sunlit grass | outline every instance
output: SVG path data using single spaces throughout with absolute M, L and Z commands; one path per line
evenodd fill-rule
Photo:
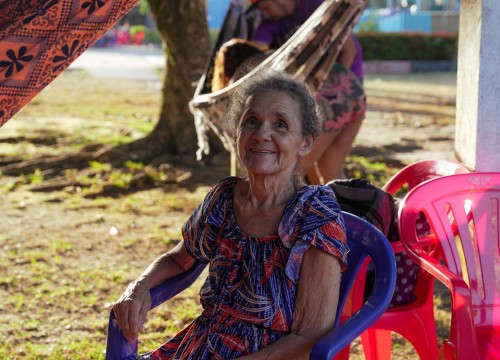
M 2 136 L 15 136 L 19 139 L 17 143 L 0 144 L 0 153 L 12 156 L 26 156 L 36 154 L 54 155 L 78 150 L 90 144 L 100 144 L 117 145 L 125 143 L 149 133 L 157 121 L 161 95 L 160 82 L 99 79 L 92 78 L 83 71 L 68 70 L 59 76 L 8 122 L 2 128 Z

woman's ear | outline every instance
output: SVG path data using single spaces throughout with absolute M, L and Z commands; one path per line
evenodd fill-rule
M 315 140 L 315 138 L 311 135 L 307 135 L 304 139 L 302 143 L 302 147 L 299 153 L 301 157 L 302 156 L 303 157 L 309 154 L 312 150 Z

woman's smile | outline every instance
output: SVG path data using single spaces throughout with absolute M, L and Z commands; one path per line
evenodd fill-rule
M 259 154 L 263 154 L 267 155 L 270 154 L 274 154 L 277 152 L 273 151 L 260 149 L 251 149 L 252 152 Z

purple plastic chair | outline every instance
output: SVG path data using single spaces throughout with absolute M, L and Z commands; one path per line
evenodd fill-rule
M 396 274 L 395 260 L 393 251 L 386 237 L 375 227 L 359 217 L 343 212 L 347 233 L 348 243 L 350 250 L 348 254 L 348 268 L 342 275 L 335 328 L 315 345 L 311 354 L 311 359 L 331 359 L 347 346 L 384 313 L 390 302 L 394 289 Z M 357 311 L 339 325 L 342 312 L 350 289 L 354 282 L 357 272 L 368 256 L 373 263 L 376 273 L 375 287 L 367 302 Z M 151 290 L 152 302 L 152 309 L 191 285 L 205 268 L 205 264 L 196 263 L 189 271 L 158 285 Z M 106 353 L 106 360 L 116 360 L 133 359 L 137 354 L 137 342 L 130 343 L 126 340 L 117 323 L 113 311 L 111 311 L 108 327 L 108 335 Z

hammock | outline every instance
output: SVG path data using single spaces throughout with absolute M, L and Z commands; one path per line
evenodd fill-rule
M 251 14 L 245 14 L 242 7 L 238 1 L 232 1 L 206 69 L 199 82 L 193 98 L 189 105 L 194 118 L 198 139 L 197 159 L 201 159 L 203 154 L 209 154 L 208 133 L 211 129 L 222 142 L 232 157 L 232 173 L 234 173 L 235 149 L 232 137 L 226 130 L 225 113 L 231 94 L 244 82 L 263 67 L 268 67 L 289 72 L 297 79 L 306 81 L 314 94 L 326 78 L 338 55 L 346 39 L 359 19 L 369 0 L 326 0 L 294 34 L 291 38 L 258 66 L 243 77 L 220 91 L 210 93 L 210 86 L 211 77 L 213 73 L 214 55 L 224 42 L 236 37 L 249 39 L 251 32 L 256 20 Z
M 7 121 L 61 73 L 88 48 L 98 40 L 119 18 L 130 10 L 140 0 L 2 0 L 0 4 L 0 127 Z

